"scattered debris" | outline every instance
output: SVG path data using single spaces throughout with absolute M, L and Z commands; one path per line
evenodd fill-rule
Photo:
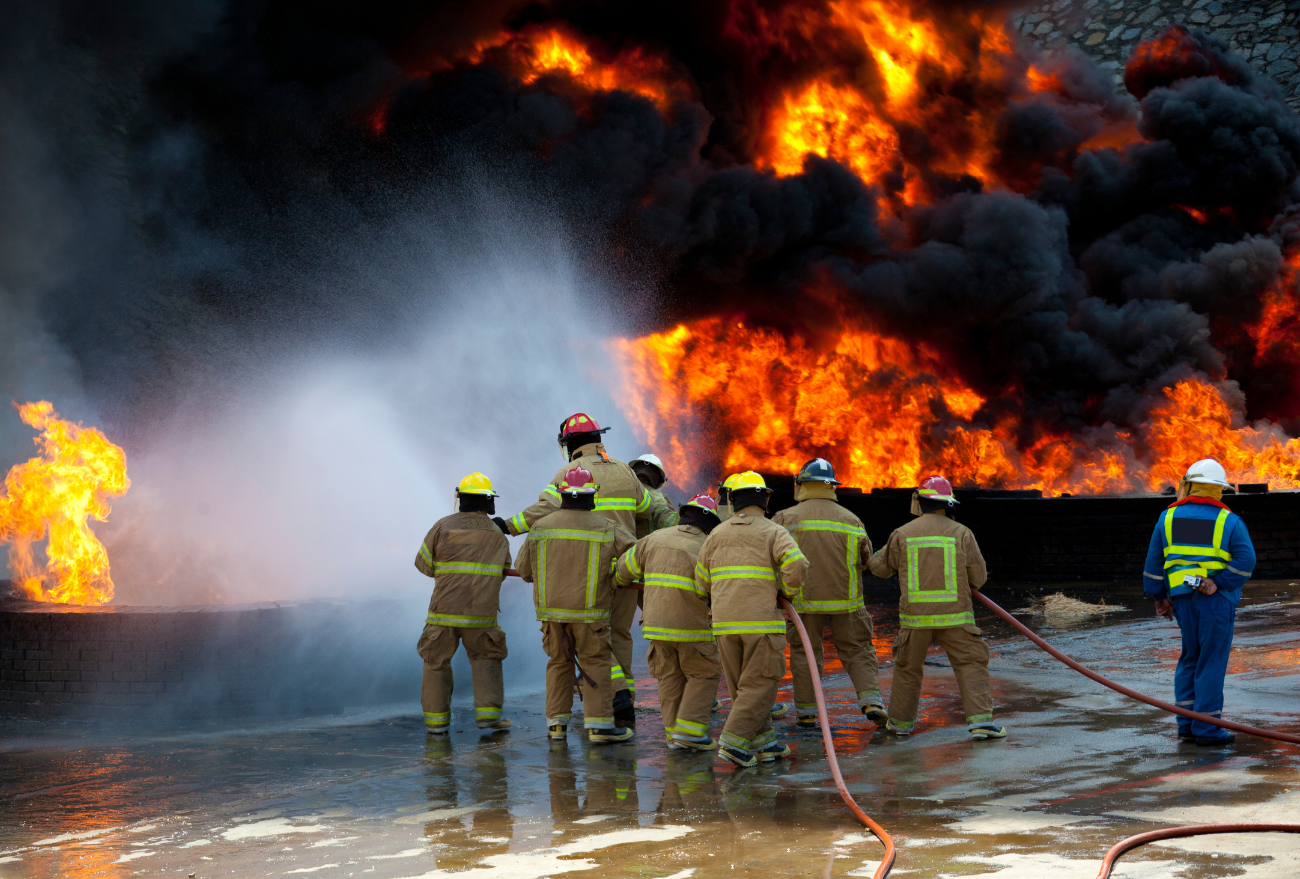
M 1107 605 L 1104 599 L 1098 604 L 1092 604 L 1072 598 L 1060 592 L 1040 598 L 1031 598 L 1029 606 L 1018 611 L 1019 613 L 1039 615 L 1043 616 L 1049 624 L 1059 621 L 1068 623 L 1077 622 L 1085 618 L 1114 612 L 1128 610 L 1123 605 Z

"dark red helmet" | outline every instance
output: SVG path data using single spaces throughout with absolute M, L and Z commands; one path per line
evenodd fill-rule
M 560 426 L 558 438 L 562 443 L 566 437 L 573 434 L 590 433 L 606 433 L 610 428 L 603 428 L 592 418 L 584 413 L 575 413 L 564 420 Z
M 582 495 L 594 494 L 598 491 L 598 487 L 591 472 L 582 467 L 574 467 L 565 472 L 560 488 L 561 493 L 577 496 Z
M 717 515 L 717 503 L 713 498 L 706 494 L 697 494 L 688 501 L 684 506 L 693 506 L 702 508 L 708 512 Z

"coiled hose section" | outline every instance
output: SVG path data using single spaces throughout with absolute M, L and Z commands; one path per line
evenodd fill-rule
M 876 836 L 885 847 L 885 853 L 874 875 L 875 879 L 885 879 L 893 868 L 896 855 L 894 843 L 889 833 L 862 810 L 848 792 L 838 763 L 819 674 L 809 674 L 813 685 L 822 735 L 828 762 L 835 784 L 843 801 L 856 818 Z M 780 597 L 781 605 L 799 633 L 810 671 L 818 668 L 809 636 L 798 614 L 787 599 Z
M 1169 712 L 1245 734 L 1286 743 L 1300 744 L 1300 736 L 1261 729 L 1195 712 L 1151 697 L 1114 682 L 1093 671 L 1050 645 L 1008 612 L 973 588 L 970 594 L 1041 649 L 1077 672 L 1121 694 Z M 1300 824 L 1271 824 L 1241 823 L 1182 826 L 1140 834 L 1123 840 L 1111 848 L 1104 857 L 1098 873 L 1098 879 L 1108 879 L 1118 858 L 1126 852 L 1145 844 L 1161 840 L 1211 834 L 1247 832 L 1277 832 L 1300 833 Z

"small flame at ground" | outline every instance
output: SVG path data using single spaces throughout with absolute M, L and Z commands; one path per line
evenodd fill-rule
M 17 406 L 22 421 L 43 432 L 35 441 L 42 454 L 12 468 L 5 478 L 5 494 L 0 497 L 0 543 L 10 544 L 9 563 L 16 583 L 33 600 L 85 605 L 102 605 L 111 601 L 114 591 L 107 552 L 90 528 L 87 520 L 106 521 L 112 498 L 122 496 L 130 486 L 124 452 L 100 431 L 60 419 L 49 402 L 41 401 Z M 44 566 L 36 558 L 35 544 L 48 537 Z

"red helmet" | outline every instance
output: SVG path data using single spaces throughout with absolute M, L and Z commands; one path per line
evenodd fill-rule
M 713 498 L 706 494 L 697 494 L 688 501 L 684 506 L 694 506 L 702 509 L 716 517 L 718 516 L 717 503 Z
M 917 491 L 918 496 L 927 500 L 947 502 L 950 506 L 959 503 L 953 495 L 953 490 L 950 482 L 942 476 L 930 476 L 922 481 Z
M 574 467 L 565 472 L 560 488 L 561 493 L 575 496 L 593 494 L 597 493 L 598 487 L 591 472 L 581 467 Z
M 595 420 L 584 413 L 575 413 L 562 421 L 557 438 L 562 442 L 569 436 L 573 434 L 590 433 L 606 433 L 610 428 L 601 428 Z

